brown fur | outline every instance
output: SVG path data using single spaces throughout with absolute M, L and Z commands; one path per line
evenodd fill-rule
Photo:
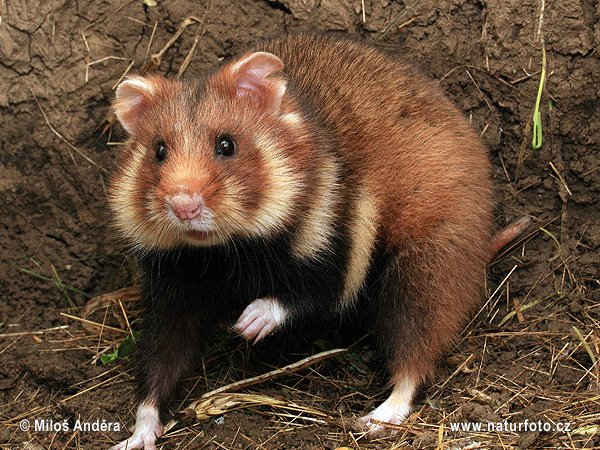
M 372 323 L 373 335 L 386 356 L 395 387 L 384 412 L 397 407 L 399 416 L 406 413 L 416 385 L 428 376 L 479 303 L 486 265 L 492 248 L 491 225 L 492 210 L 490 168 L 486 150 L 461 113 L 445 97 L 439 88 L 406 64 L 363 44 L 315 35 L 301 35 L 275 39 L 218 70 L 203 86 L 155 78 L 127 80 L 118 90 L 115 111 L 132 136 L 109 192 L 118 230 L 141 253 L 165 250 L 163 266 L 148 258 L 146 270 L 158 279 L 145 289 L 148 304 L 173 316 L 172 305 L 163 305 L 158 295 L 180 289 L 183 304 L 193 291 L 201 308 L 204 292 L 218 297 L 222 293 L 200 275 L 177 279 L 178 287 L 170 278 L 190 269 L 169 261 L 169 251 L 192 248 L 183 258 L 193 265 L 209 254 L 206 271 L 226 257 L 210 250 L 218 244 L 265 254 L 224 276 L 239 277 L 239 289 L 231 294 L 250 304 L 253 294 L 273 298 L 290 317 L 328 315 L 359 306 Z M 196 351 L 185 348 L 167 353 L 177 366 L 172 377 L 162 377 L 156 368 L 163 366 L 161 343 L 165 333 L 199 333 L 190 322 L 181 330 L 156 322 L 146 345 L 149 350 L 142 365 L 144 390 L 159 405 L 163 404 Z M 211 211 L 215 236 L 200 244 L 185 236 L 186 224 L 169 218 L 169 198 L 189 193 L 201 195 L 205 209 Z M 215 141 L 223 132 L 232 136 L 240 150 L 234 158 L 225 159 L 215 156 Z M 155 151 L 158 142 L 164 142 L 168 157 L 157 163 Z M 294 271 L 275 278 L 270 270 Z M 242 283 L 256 283 L 256 288 L 246 288 Z
M 379 214 L 378 229 L 379 240 L 400 257 L 398 265 L 388 270 L 401 271 L 406 284 L 405 297 L 413 295 L 427 303 L 407 314 L 414 316 L 421 308 L 427 311 L 426 322 L 420 325 L 424 335 L 421 344 L 412 349 L 399 344 L 392 369 L 394 373 L 413 371 L 418 379 L 429 374 L 441 353 L 446 350 L 469 315 L 477 306 L 491 243 L 491 185 L 487 152 L 463 116 L 445 97 L 438 87 L 426 80 L 412 68 L 362 44 L 332 40 L 321 42 L 321 38 L 308 35 L 298 39 L 283 39 L 267 45 L 266 49 L 281 57 L 286 67 L 284 71 L 317 108 L 336 136 L 352 171 L 371 194 Z M 398 323 L 396 328 L 383 333 L 401 340 L 406 338 L 403 323 Z M 382 308 L 381 314 L 386 315 L 396 307 Z M 332 70 L 332 61 L 342 61 Z

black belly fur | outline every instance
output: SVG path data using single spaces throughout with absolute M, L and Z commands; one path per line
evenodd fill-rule
M 348 242 L 343 231 L 339 228 L 328 250 L 324 250 L 314 258 L 303 260 L 291 255 L 290 244 L 293 233 L 283 234 L 276 238 L 258 241 L 238 241 L 229 245 L 210 248 L 183 248 L 166 252 L 147 253 L 139 256 L 142 272 L 141 286 L 144 305 L 144 328 L 138 355 L 138 381 L 139 393 L 142 398 L 154 397 L 159 406 L 164 406 L 179 380 L 192 372 L 199 360 L 203 348 L 219 331 L 219 325 L 226 323 L 232 324 L 247 305 L 257 298 L 275 297 L 290 313 L 291 320 L 300 322 L 304 319 L 319 320 L 330 318 L 338 312 L 340 297 L 343 291 L 348 255 Z M 336 225 L 340 228 L 345 226 L 343 221 Z

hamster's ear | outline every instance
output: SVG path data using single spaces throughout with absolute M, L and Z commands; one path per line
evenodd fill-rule
M 231 72 L 233 76 L 237 96 L 251 95 L 259 99 L 264 105 L 270 113 L 275 114 L 279 111 L 283 96 L 286 90 L 286 81 L 277 77 L 271 77 L 270 75 L 283 69 L 284 65 L 278 57 L 270 53 L 264 52 L 255 52 L 244 55 L 241 60 L 233 64 L 231 68 Z
M 116 98 L 113 107 L 119 121 L 125 130 L 131 135 L 135 137 L 138 129 L 138 125 L 145 112 L 149 107 L 154 97 L 156 89 L 156 85 L 155 80 L 146 78 L 139 76 L 132 76 L 126 78 L 118 87 L 116 91 Z

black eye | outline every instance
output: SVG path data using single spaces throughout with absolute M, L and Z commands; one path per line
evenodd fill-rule
M 157 162 L 161 162 L 165 160 L 167 156 L 167 151 L 164 142 L 160 141 L 156 146 L 156 152 L 155 154 Z
M 225 157 L 231 157 L 235 155 L 236 151 L 236 145 L 230 137 L 225 135 L 222 135 L 217 138 L 215 151 L 217 155 Z

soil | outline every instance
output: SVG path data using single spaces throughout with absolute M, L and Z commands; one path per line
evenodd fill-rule
M 361 37 L 411 61 L 435 79 L 471 120 L 488 145 L 494 168 L 498 229 L 526 214 L 543 227 L 528 243 L 490 269 L 486 303 L 433 380 L 420 394 L 409 427 L 395 436 L 371 440 L 335 423 L 326 424 L 266 407 L 243 408 L 218 418 L 180 426 L 162 441 L 164 448 L 301 449 L 437 447 L 441 435 L 447 447 L 483 446 L 525 448 L 600 447 L 597 424 L 600 416 L 598 359 L 600 355 L 600 207 L 600 6 L 596 0 L 465 0 L 413 1 L 375 0 L 165 1 L 121 0 L 117 1 L 7 0 L 0 2 L 0 239 L 0 325 L 0 449 L 105 448 L 128 436 L 125 428 L 133 423 L 135 396 L 129 359 L 106 365 L 98 362 L 98 352 L 112 352 L 120 334 L 100 336 L 76 318 L 89 298 L 130 285 L 136 271 L 107 226 L 105 180 L 114 167 L 123 133 L 117 126 L 103 133 L 115 86 L 125 72 L 140 73 L 152 55 L 166 44 L 187 16 L 198 17 L 165 52 L 155 72 L 175 77 L 199 37 L 185 76 L 202 74 L 265 36 L 293 30 L 335 31 Z M 356 352 L 252 388 L 252 392 L 285 399 L 341 417 L 359 416 L 384 397 L 385 376 L 363 361 L 369 357 L 368 346 L 360 345 Z M 204 377 L 193 379 L 172 407 L 174 412 L 209 389 L 284 365 L 319 349 L 310 338 L 280 353 L 275 341 L 251 350 L 232 337 L 208 354 Z M 489 434 L 450 431 L 449 422 L 521 422 L 526 419 L 550 422 L 569 421 L 578 433 L 536 432 Z M 21 431 L 21 419 L 67 422 L 71 428 L 76 420 L 118 423 L 122 431 Z M 532 148 L 533 118 L 545 49 L 547 77 L 540 104 L 543 141 L 540 148 Z M 106 323 L 119 327 L 118 314 L 113 308 Z M 125 303 L 133 318 L 136 304 Z M 515 305 L 527 306 L 514 315 Z

